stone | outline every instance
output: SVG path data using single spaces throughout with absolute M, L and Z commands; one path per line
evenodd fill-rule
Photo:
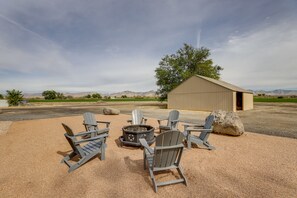
M 106 115 L 119 115 L 120 114 L 120 110 L 114 108 L 106 107 L 103 109 L 103 114 Z
M 236 112 L 228 112 L 220 110 L 216 111 L 213 111 L 211 114 L 215 116 L 215 120 L 213 124 L 213 132 L 219 134 L 229 135 L 234 136 L 239 136 L 243 134 L 244 132 L 244 127 L 242 122 L 240 118 Z
M 8 131 L 12 123 L 12 121 L 0 121 L 0 135 L 4 135 L 7 134 Z

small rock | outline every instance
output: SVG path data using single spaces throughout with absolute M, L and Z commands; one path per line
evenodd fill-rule
M 106 107 L 103 109 L 103 114 L 106 115 L 119 115 L 120 114 L 120 110 L 114 108 Z
M 0 121 L 0 135 L 4 135 L 7 134 L 8 131 L 10 126 L 11 126 L 12 122 L 13 121 Z
M 243 134 L 244 132 L 244 127 L 242 122 L 237 113 L 233 112 L 228 112 L 220 110 L 210 113 L 213 115 L 215 115 L 215 120 L 213 124 L 213 132 L 215 133 L 234 136 L 239 136 Z

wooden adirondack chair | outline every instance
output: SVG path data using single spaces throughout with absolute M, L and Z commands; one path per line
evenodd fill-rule
M 107 132 L 98 136 L 97 131 L 79 132 L 81 133 L 74 134 L 71 128 L 65 124 L 63 122 L 62 124 L 66 132 L 64 135 L 69 143 L 73 150 L 73 151 L 62 159 L 61 163 L 65 162 L 69 167 L 68 173 L 69 172 L 73 171 L 88 161 L 95 156 L 99 154 L 101 155 L 101 160 L 105 160 L 105 149 L 106 147 L 105 140 L 108 136 Z M 74 164 L 70 163 L 69 161 L 76 156 L 80 157 L 79 158 L 79 161 Z M 78 138 L 89 134 L 93 134 L 93 138 L 83 139 L 78 139 Z M 83 143 L 88 143 L 83 146 L 81 144 Z
M 136 109 L 132 111 L 132 119 L 126 121 L 129 123 L 133 125 L 137 125 L 146 124 L 147 119 L 145 118 L 144 117 L 142 111 L 138 109 Z
M 179 111 L 175 110 L 171 110 L 167 119 L 160 119 L 156 121 L 158 121 L 160 133 L 163 131 L 172 130 L 173 130 L 177 129 L 179 120 L 178 121 L 179 117 Z M 162 125 L 162 121 L 167 121 L 166 125 Z
M 167 131 L 162 133 L 156 137 L 156 141 L 154 149 L 149 147 L 145 139 L 141 138 L 140 141 L 141 144 L 144 148 L 144 169 L 146 169 L 146 164 L 148 164 L 149 172 L 154 187 L 154 191 L 157 192 L 158 186 L 171 185 L 169 184 L 183 183 L 187 186 L 187 181 L 183 173 L 180 163 L 184 146 L 182 143 L 184 136 L 181 132 L 177 131 Z M 171 169 L 177 169 L 178 172 L 181 178 L 180 179 L 172 180 L 164 182 L 157 182 L 154 175 L 155 172 L 166 170 L 170 170 Z
M 83 118 L 84 118 L 83 124 L 85 127 L 86 131 L 97 131 L 98 134 L 109 133 L 109 128 L 110 122 L 98 121 L 96 121 L 95 115 L 93 113 L 87 112 L 83 114 Z M 98 124 L 105 124 L 105 128 L 103 128 L 99 129 Z M 90 135 L 84 136 L 84 138 L 94 137 L 94 133 L 92 133 L 90 137 Z
M 192 142 L 193 143 L 197 144 L 197 146 L 201 146 L 208 149 L 208 150 L 212 150 L 216 148 L 213 146 L 208 142 L 208 138 L 213 129 L 212 125 L 214 121 L 214 115 L 209 115 L 206 119 L 205 125 L 188 124 L 184 124 L 184 129 L 185 129 L 183 133 L 186 137 L 187 142 L 187 146 L 190 150 L 191 146 Z M 200 134 L 199 136 L 191 134 L 193 133 L 191 132 L 200 132 Z

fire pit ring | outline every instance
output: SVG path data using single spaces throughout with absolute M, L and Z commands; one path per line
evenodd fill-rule
M 155 140 L 154 131 L 154 127 L 153 127 L 149 125 L 128 125 L 130 126 L 125 126 L 122 128 L 123 134 L 119 139 L 122 145 L 139 146 L 141 146 L 139 139 L 142 138 L 146 139 L 149 145 L 153 143 Z

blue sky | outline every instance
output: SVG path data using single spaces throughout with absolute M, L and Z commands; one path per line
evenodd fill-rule
M 158 63 L 164 55 L 174 53 L 186 43 L 199 47 L 203 46 L 210 49 L 213 62 L 225 68 L 221 73 L 221 79 L 247 89 L 259 90 L 284 89 L 297 89 L 297 0 L 187 0 L 183 1 L 173 0 L 87 0 L 83 1 L 73 0 L 16 0 L 10 1 L 0 0 L 0 92 L 4 93 L 8 89 L 18 89 L 24 92 L 41 92 L 48 89 L 52 89 L 62 92 L 80 92 L 84 91 L 103 92 L 114 92 L 127 90 L 140 91 L 157 90 L 154 70 L 158 67 Z

